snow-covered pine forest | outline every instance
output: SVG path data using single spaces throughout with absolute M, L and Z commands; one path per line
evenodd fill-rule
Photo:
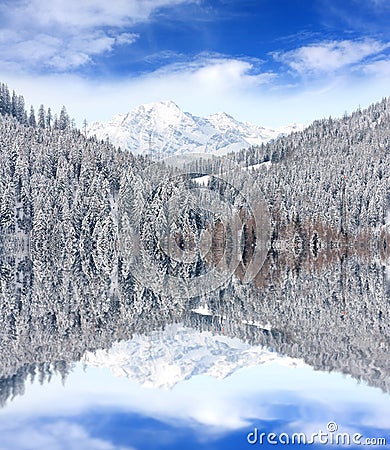
M 265 196 L 274 209 L 279 209 L 281 222 L 288 222 L 298 215 L 303 219 L 318 217 L 335 227 L 339 227 L 342 216 L 342 185 L 345 179 L 346 191 L 346 226 L 349 232 L 355 233 L 366 227 L 375 228 L 384 224 L 390 204 L 390 173 L 389 169 L 390 155 L 390 99 L 386 98 L 364 110 L 358 110 L 339 119 L 330 118 L 316 121 L 305 130 L 275 141 L 268 145 L 242 151 L 234 157 L 248 165 L 270 160 L 272 164 L 264 183 Z
M 252 172 L 261 182 L 262 189 L 272 213 L 274 229 L 278 229 L 294 221 L 319 220 L 339 230 L 343 225 L 353 235 L 366 228 L 377 229 L 384 225 L 390 206 L 389 167 L 390 99 L 386 98 L 363 111 L 359 110 L 340 119 L 330 118 L 316 121 L 302 132 L 293 133 L 270 143 L 233 153 L 228 156 L 243 166 L 255 167 Z M 56 198 L 57 209 L 51 220 L 59 226 L 66 214 L 65 200 L 71 217 L 77 214 L 84 193 L 91 203 L 97 202 L 97 190 L 102 201 L 106 201 L 111 212 L 115 209 L 112 197 L 119 198 L 122 188 L 130 182 L 133 191 L 144 191 L 138 172 L 147 164 L 147 158 L 122 151 L 92 138 L 86 139 L 81 131 L 73 127 L 64 106 L 58 117 L 41 105 L 36 119 L 33 106 L 29 115 L 25 112 L 23 95 L 9 94 L 8 86 L 1 84 L 0 90 L 2 181 L 1 187 L 3 200 L 1 220 L 4 229 L 13 229 L 17 215 L 15 198 L 23 191 L 23 203 L 24 219 L 22 228 L 27 232 L 35 230 L 33 224 L 43 212 L 43 197 Z M 202 168 L 206 173 L 211 171 L 204 159 L 201 165 L 195 164 L 194 172 Z M 343 219 L 343 206 L 347 207 L 346 224 L 341 223 Z M 77 221 L 72 220 L 72 227 L 78 237 Z M 343 185 L 345 185 L 345 199 L 343 199 Z M 268 161 L 272 164 L 263 165 L 259 164 Z
M 147 156 L 137 156 L 85 135 L 73 125 L 64 107 L 58 117 L 41 105 L 36 116 L 33 107 L 27 114 L 22 96 L 10 92 L 3 83 L 0 88 L 0 227 L 0 261 L 1 289 L 0 318 L 3 325 L 0 347 L 1 375 L 0 389 L 2 404 L 10 396 L 23 392 L 24 381 L 29 374 L 37 374 L 44 381 L 54 369 L 66 374 L 72 362 L 79 360 L 85 351 L 110 346 L 116 339 L 129 339 L 133 333 L 163 327 L 165 323 L 183 321 L 200 330 L 206 327 L 220 332 L 222 320 L 229 321 L 224 331 L 243 339 L 264 344 L 284 354 L 301 357 L 316 368 L 350 373 L 388 391 L 390 372 L 386 356 L 389 350 L 389 329 L 383 318 L 390 314 L 383 265 L 389 264 L 390 250 L 389 226 L 385 224 L 390 206 L 390 98 L 343 118 L 318 120 L 305 130 L 229 156 L 250 170 L 261 186 L 271 214 L 271 248 L 265 264 L 251 286 L 241 284 L 242 265 L 221 289 L 206 297 L 189 300 L 156 294 L 160 280 L 149 280 L 148 286 L 138 282 L 131 274 L 132 219 L 143 216 L 141 243 L 158 262 L 160 268 L 178 277 L 195 277 L 213 264 L 213 258 L 178 265 L 164 257 L 148 224 L 165 215 L 164 204 L 167 198 L 178 196 L 183 207 L 174 225 L 181 246 L 203 227 L 210 226 L 213 233 L 220 226 L 193 208 L 193 191 L 185 188 L 194 181 L 182 179 L 172 185 L 167 177 L 151 198 L 145 198 L 150 191 L 149 181 L 141 174 L 152 162 Z M 243 198 L 211 176 L 208 187 L 221 191 L 240 213 Z M 205 173 L 218 173 L 218 162 L 202 160 L 185 169 L 199 176 Z M 196 316 L 190 310 L 205 302 L 213 313 L 209 319 Z M 254 325 L 259 319 L 270 322 L 273 331 Z M 244 249 L 256 239 L 247 232 L 244 241 Z M 356 336 L 356 320 L 365 336 L 363 340 Z M 236 178 L 241 181 L 243 171 Z

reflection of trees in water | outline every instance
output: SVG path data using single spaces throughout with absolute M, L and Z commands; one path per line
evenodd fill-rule
M 25 384 L 28 379 L 32 382 L 37 381 L 42 385 L 46 382 L 50 382 L 53 375 L 55 376 L 60 375 L 63 383 L 65 383 L 66 377 L 72 369 L 73 363 L 62 360 L 53 363 L 25 364 L 18 368 L 14 374 L 9 377 L 4 377 L 0 379 L 0 407 L 4 407 L 8 399 L 12 399 L 19 395 L 24 395 L 25 391 Z
M 204 301 L 213 315 L 208 317 L 193 313 L 186 319 L 186 323 L 199 329 L 210 329 L 246 340 L 254 344 L 264 345 L 282 354 L 303 359 L 316 369 L 342 372 L 363 380 L 388 392 L 390 388 L 390 364 L 387 356 L 390 349 L 390 326 L 387 319 L 390 311 L 390 300 L 386 293 L 383 267 L 375 263 L 363 263 L 354 256 L 322 268 L 320 274 L 316 270 L 295 272 L 288 266 L 283 266 L 267 260 L 269 284 L 258 289 L 253 285 L 246 287 L 234 284 L 230 285 L 215 298 Z
M 390 258 L 390 230 L 384 227 L 378 232 L 372 229 L 363 229 L 358 233 L 352 234 L 347 229 L 343 232 L 318 219 L 301 222 L 298 216 L 294 221 L 281 227 L 278 222 L 272 222 L 276 225 L 271 238 L 271 252 L 275 260 L 273 265 L 277 270 L 273 273 L 273 277 L 278 277 L 278 270 L 282 270 L 286 266 L 296 273 L 303 271 L 309 272 L 313 271 L 319 273 L 325 268 L 345 259 L 355 255 L 362 261 L 369 261 L 375 258 L 379 259 L 385 264 Z M 243 223 L 243 243 L 242 256 L 235 272 L 238 278 L 243 280 L 253 254 L 253 249 L 256 244 L 256 235 L 253 230 L 253 219 L 250 215 Z M 255 286 L 259 288 L 269 285 L 271 281 L 269 274 L 270 258 L 268 258 L 253 280 Z M 210 267 L 216 264 L 229 266 L 229 247 L 225 251 L 222 258 L 217 252 L 217 258 L 213 257 L 214 253 L 212 248 L 211 257 L 206 261 Z M 224 227 L 220 224 L 216 224 L 221 228 L 228 230 L 228 225 Z M 230 238 L 228 232 L 226 241 Z
M 342 372 L 390 391 L 390 365 L 388 361 L 390 329 L 387 319 L 390 311 L 382 265 L 360 259 L 355 255 L 342 259 L 335 250 L 333 258 L 329 253 L 320 263 L 312 264 L 310 252 L 300 257 L 300 270 L 296 270 L 296 261 L 287 250 L 270 252 L 262 270 L 252 285 L 243 285 L 237 275 L 222 289 L 212 294 L 189 301 L 156 296 L 152 291 L 141 286 L 129 275 L 124 276 L 119 264 L 115 285 L 110 277 L 93 275 L 93 271 L 70 271 L 53 265 L 52 270 L 43 272 L 33 268 L 27 259 L 17 267 L 11 277 L 3 281 L 2 300 L 0 308 L 0 319 L 3 325 L 0 352 L 1 379 L 0 388 L 2 405 L 10 397 L 24 393 L 24 382 L 31 376 L 42 381 L 49 380 L 53 373 L 60 373 L 64 379 L 75 361 L 79 361 L 85 351 L 109 347 L 117 340 L 130 339 L 134 333 L 146 334 L 169 323 L 181 322 L 200 331 L 207 329 L 270 348 L 282 354 L 303 359 L 316 369 Z M 202 316 L 190 311 L 200 304 L 208 306 L 212 316 Z
M 339 371 L 363 380 L 386 391 L 390 391 L 390 365 L 387 358 L 390 347 L 390 325 L 387 319 L 390 312 L 390 297 L 387 292 L 384 265 L 390 256 L 390 233 L 384 227 L 379 232 L 369 229 L 353 234 L 346 230 L 342 233 L 320 220 L 303 222 L 296 220 L 283 227 L 279 226 L 272 240 L 272 248 L 262 268 L 249 286 L 233 283 L 211 299 L 204 299 L 203 303 L 213 312 L 211 318 L 192 313 L 187 319 L 187 323 L 197 328 L 214 330 L 271 348 L 282 354 L 303 359 L 313 367 L 320 370 Z M 244 260 L 236 269 L 235 274 L 240 281 L 244 279 L 246 266 Z

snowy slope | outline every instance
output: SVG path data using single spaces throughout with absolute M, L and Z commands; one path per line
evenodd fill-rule
M 191 152 L 223 154 L 267 142 L 280 136 L 303 129 L 302 125 L 289 126 L 278 129 L 271 129 L 257 126 L 247 122 L 243 123 L 224 113 L 217 113 L 204 118 L 195 116 L 183 111 L 172 101 L 163 102 L 141 105 L 125 115 L 120 114 L 116 115 L 108 122 L 96 122 L 90 125 L 87 129 L 88 136 L 95 136 L 100 140 L 108 140 L 116 146 L 129 150 L 136 154 L 152 154 L 165 156 Z
M 136 335 L 133 339 L 115 343 L 110 350 L 99 350 L 93 353 L 88 351 L 82 359 L 87 366 L 109 368 L 114 375 L 127 377 L 145 387 L 162 388 L 169 389 L 179 382 L 197 375 L 204 374 L 212 376 L 218 379 L 222 379 L 232 374 L 240 368 L 274 362 L 292 367 L 305 365 L 302 360 L 283 357 L 260 346 L 252 346 L 239 340 L 224 336 L 214 335 L 210 332 L 201 332 L 177 324 L 167 326 L 164 331 L 154 332 L 147 336 L 143 335 Z

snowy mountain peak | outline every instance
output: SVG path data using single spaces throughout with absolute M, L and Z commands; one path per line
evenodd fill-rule
M 224 112 L 218 112 L 207 116 L 207 119 L 217 121 L 230 121 L 235 123 L 239 123 L 231 116 Z
M 198 117 L 182 111 L 174 101 L 165 101 L 141 105 L 126 114 L 119 114 L 115 116 L 107 123 L 95 122 L 86 129 L 89 136 L 95 136 L 99 139 L 104 140 L 108 139 L 113 144 L 136 154 L 149 154 L 163 156 L 193 152 L 200 153 L 204 152 L 219 154 L 224 154 L 266 142 L 288 133 L 297 130 L 285 126 L 283 130 L 277 129 L 268 129 L 249 123 L 240 122 L 224 112 L 219 112 L 206 117 Z M 298 128 L 303 130 L 303 125 Z
M 124 123 L 133 124 L 137 119 L 145 121 L 145 126 L 149 126 L 151 130 L 164 130 L 171 125 L 177 125 L 184 120 L 184 114 L 178 106 L 172 101 L 161 101 L 163 102 L 150 103 L 141 105 L 130 112 L 131 113 L 126 114 Z
M 135 112 L 140 111 L 151 114 L 156 115 L 160 115 L 164 116 L 165 115 L 169 116 L 170 114 L 177 115 L 181 115 L 182 111 L 175 102 L 168 100 L 167 101 L 155 102 L 145 104 L 141 105 L 133 110 Z
M 231 116 L 223 112 L 218 112 L 207 117 L 207 118 L 216 128 L 217 129 L 221 131 L 225 131 L 229 129 L 229 128 L 234 129 L 239 129 L 241 124 L 245 126 L 245 124 L 242 124 Z

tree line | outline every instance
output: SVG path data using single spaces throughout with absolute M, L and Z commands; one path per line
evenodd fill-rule
M 15 118 L 20 123 L 26 126 L 37 127 L 43 129 L 57 129 L 64 130 L 69 127 L 70 127 L 73 121 L 70 119 L 65 106 L 63 106 L 59 114 L 60 115 L 54 114 L 49 106 L 46 110 L 43 104 L 40 105 L 37 113 L 32 105 L 28 113 L 26 109 L 25 100 L 23 95 L 19 95 L 13 90 L 11 95 L 7 84 L 1 82 L 0 87 L 0 114 L 4 116 L 8 115 Z

